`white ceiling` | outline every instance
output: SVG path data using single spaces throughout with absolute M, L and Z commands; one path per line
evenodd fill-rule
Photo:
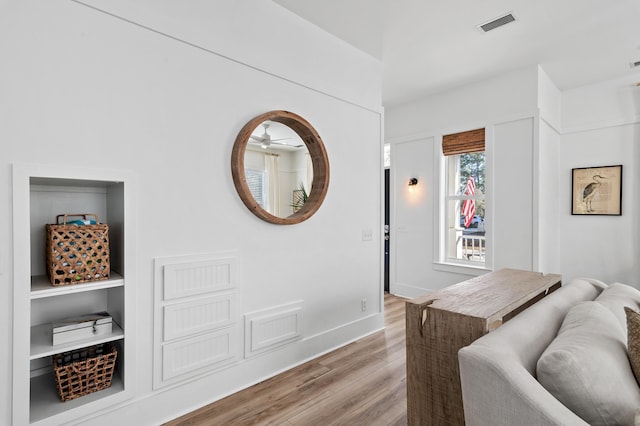
M 640 61 L 640 0 L 456 0 L 446 1 L 420 0 L 273 0 L 291 11 L 382 61 L 383 71 L 383 104 L 390 105 L 414 99 L 522 67 L 539 64 L 561 90 L 632 74 L 640 76 L 640 66 L 632 70 L 630 63 Z M 477 26 L 509 12 L 516 17 L 517 21 L 487 33 L 482 33 Z

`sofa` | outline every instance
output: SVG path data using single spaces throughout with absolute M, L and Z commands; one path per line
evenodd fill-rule
M 458 354 L 465 421 L 466 425 L 633 425 L 640 410 L 640 391 L 627 345 L 627 317 L 640 309 L 640 291 L 628 285 L 617 283 L 609 285 L 593 279 L 576 279 L 558 289 L 493 331 L 460 350 Z

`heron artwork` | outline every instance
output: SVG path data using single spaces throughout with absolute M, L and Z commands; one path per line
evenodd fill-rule
M 582 200 L 585 205 L 586 211 L 588 214 L 594 211 L 592 207 L 592 200 L 601 185 L 600 179 L 606 179 L 606 177 L 597 174 L 592 177 L 593 182 L 590 183 L 584 188 L 583 193 Z

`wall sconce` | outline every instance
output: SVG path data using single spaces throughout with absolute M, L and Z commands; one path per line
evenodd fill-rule
M 416 178 L 410 178 L 409 181 L 408 185 L 410 186 L 414 186 L 417 185 L 418 181 L 418 179 Z

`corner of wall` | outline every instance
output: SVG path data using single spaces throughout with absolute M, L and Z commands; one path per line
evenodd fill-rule
M 546 122 L 557 131 L 559 131 L 561 127 L 561 119 L 562 95 L 560 91 L 542 67 L 538 65 L 538 98 L 537 102 L 540 113 L 540 118 Z

